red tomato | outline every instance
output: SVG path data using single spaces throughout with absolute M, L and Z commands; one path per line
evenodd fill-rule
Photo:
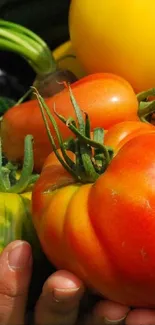
M 155 150 L 153 150 L 155 141 L 155 129 L 151 125 L 140 122 L 127 122 L 125 127 L 125 122 L 111 128 L 107 133 L 105 141 L 109 144 L 114 143 L 115 155 L 105 172 L 92 184 L 85 184 L 75 183 L 75 179 L 64 169 L 52 153 L 45 162 L 42 173 L 33 190 L 32 197 L 32 211 L 34 224 L 43 249 L 48 258 L 58 268 L 65 268 L 77 274 L 88 286 L 109 299 L 125 304 L 135 306 L 155 307 L 155 198 Z
M 123 145 L 131 139 L 136 136 L 142 134 L 146 132 L 152 132 L 153 129 L 154 131 L 154 126 L 148 123 L 143 123 L 139 121 L 126 121 L 128 122 L 123 122 L 116 124 L 112 127 L 109 130 L 105 135 L 104 141 L 107 146 L 111 146 L 114 150 L 115 152 L 115 155 Z
M 75 97 L 81 109 L 89 114 L 91 121 L 91 127 L 94 128 L 99 126 L 106 129 L 119 122 L 127 120 L 138 120 L 138 102 L 135 94 L 129 83 L 120 77 L 110 74 L 102 73 L 98 73 L 83 78 L 71 85 Z M 51 147 L 44 125 L 37 100 L 33 100 L 14 107 L 10 109 L 4 114 L 1 126 L 1 136 L 3 144 L 3 150 L 7 158 L 12 161 L 21 161 L 23 157 L 24 147 L 24 139 L 27 134 L 32 134 L 34 141 L 34 150 L 35 170 L 40 171 L 46 158 L 51 153 Z M 46 102 L 52 114 L 55 105 L 57 112 L 67 118 L 71 116 L 75 118 L 74 110 L 70 98 L 68 88 L 50 98 L 46 99 Z M 55 117 L 64 140 L 71 134 L 64 124 Z M 52 126 L 51 131 L 53 135 L 55 134 Z

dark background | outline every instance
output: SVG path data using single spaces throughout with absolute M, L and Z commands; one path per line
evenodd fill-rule
M 52 50 L 53 49 L 69 38 L 68 25 L 68 12 L 69 8 L 70 0 L 0 0 L 0 18 L 20 24 L 32 30 L 44 39 Z M 12 53 L 4 52 L 0 51 L 0 68 L 5 72 L 3 76 L 0 76 L 0 96 L 5 96 L 10 97 L 16 99 L 22 96 L 33 81 L 35 76 L 33 71 L 24 59 Z

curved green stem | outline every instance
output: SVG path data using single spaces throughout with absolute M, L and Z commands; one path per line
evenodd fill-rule
M 42 104 L 41 108 L 44 108 L 42 107 L 46 106 L 46 112 L 53 126 L 55 132 L 58 139 L 59 145 L 63 156 L 67 163 L 70 168 L 73 168 L 74 164 L 72 160 L 66 155 L 66 152 L 63 145 L 63 141 L 60 133 L 58 132 L 57 125 L 53 117 L 50 112 L 50 110 L 49 110 L 47 105 L 46 104 L 42 99 L 42 98 L 38 93 L 37 95 L 40 100 L 40 101 Z M 45 119 L 45 117 L 44 112 L 42 109 L 42 113 L 44 117 L 44 121 Z
M 47 133 L 51 143 L 53 151 L 64 168 L 74 177 L 76 181 L 83 183 L 94 183 L 101 173 L 106 169 L 112 158 L 113 154 L 112 148 L 105 147 L 102 142 L 104 133 L 102 129 L 94 130 L 94 137 L 95 141 L 90 138 L 90 125 L 89 116 L 85 113 L 85 120 L 83 117 L 82 112 L 77 104 L 73 94 L 70 86 L 68 86 L 70 99 L 76 114 L 78 125 L 74 119 L 70 117 L 67 121 L 65 118 L 54 111 L 57 116 L 72 132 L 77 138 L 71 137 L 68 141 L 62 142 L 62 138 L 57 124 L 54 118 L 44 100 L 39 94 L 37 90 L 35 90 L 35 94 L 38 100 L 41 111 L 45 125 Z M 60 155 L 57 149 L 54 137 L 51 133 L 48 121 L 46 117 L 46 113 L 50 122 L 51 122 L 58 140 L 59 145 L 62 153 L 63 158 Z M 74 154 L 74 161 L 69 162 L 66 150 L 71 150 Z M 63 153 L 65 151 L 65 156 Z M 98 162 L 100 158 L 100 163 Z
M 151 88 L 147 90 L 139 93 L 137 94 L 137 98 L 139 102 L 144 101 L 145 101 L 149 98 L 147 97 L 154 96 L 155 96 L 155 88 Z
M 32 94 L 32 88 L 31 88 L 15 103 L 15 106 L 17 106 L 21 104 L 22 102 L 23 104 L 23 102 L 26 98 Z
M 33 146 L 32 144 L 33 138 L 31 135 L 27 135 L 25 139 L 25 143 L 24 158 L 23 166 L 21 171 L 21 175 L 19 179 L 16 183 L 16 184 L 12 186 L 9 190 L 9 192 L 14 193 L 21 193 L 28 187 L 30 178 L 32 174 L 33 170 L 34 161 L 33 160 Z
M 36 182 L 39 176 L 40 175 L 34 174 L 32 174 L 33 172 L 34 161 L 33 156 L 33 138 L 30 134 L 25 137 L 25 142 L 24 157 L 23 166 L 20 174 L 20 178 L 18 179 L 16 178 L 16 174 L 18 167 L 10 162 L 8 162 L 4 167 L 2 164 L 2 151 L 1 140 L 0 143 L 0 192 L 9 193 L 22 193 L 27 190 L 28 186 Z
M 68 86 L 70 97 L 70 99 L 75 111 L 76 115 L 79 125 L 79 131 L 83 136 L 85 133 L 85 122 L 80 108 L 77 103 L 75 98 L 74 97 L 73 92 L 72 94 L 72 90 L 69 84 Z
M 6 21 L 0 20 L 0 49 L 14 52 L 19 54 L 23 56 L 29 63 L 37 74 L 42 75 L 49 74 L 56 71 L 57 65 L 55 60 L 50 50 L 45 42 L 38 36 L 34 33 L 22 26 Z
M 95 168 L 94 169 L 94 165 L 91 159 L 87 148 L 87 151 L 86 148 L 84 145 L 81 145 L 80 148 L 81 159 L 83 164 L 83 166 L 85 173 L 86 182 L 88 182 L 92 183 L 96 181 L 99 176 L 99 175 Z
M 92 179 L 97 179 L 97 174 L 94 174 L 93 167 L 90 155 L 91 155 L 90 146 L 94 148 L 98 148 L 99 149 L 104 153 L 105 159 L 106 164 L 108 165 L 111 159 L 110 155 L 109 154 L 109 150 L 100 142 L 96 142 L 90 138 L 90 121 L 87 113 L 84 112 L 85 116 L 85 121 L 82 114 L 82 112 L 75 99 L 71 88 L 69 84 L 68 89 L 69 89 L 70 99 L 75 111 L 79 126 L 79 130 L 76 126 L 76 125 L 75 121 L 71 118 L 70 117 L 67 121 L 63 116 L 60 115 L 55 111 L 56 114 L 61 121 L 66 124 L 71 131 L 80 139 L 81 139 L 81 144 L 80 149 L 82 154 L 81 156 L 83 163 L 85 167 L 89 165 L 89 170 L 85 170 L 87 175 L 90 175 L 90 180 L 92 176 L 94 178 Z M 89 144 L 89 148 L 88 150 L 88 146 Z M 85 145 L 82 144 L 84 143 Z
M 106 165 L 105 167 L 104 155 L 98 148 L 94 148 L 94 154 L 96 165 L 96 166 L 100 171 L 101 167 L 104 172 Z M 95 128 L 94 130 L 94 134 L 93 138 L 95 142 L 102 144 L 104 143 L 104 130 L 101 128 Z M 110 153 L 108 151 L 108 153 L 110 157 Z
M 36 96 L 38 100 L 42 115 L 45 125 L 47 132 L 47 134 L 51 143 L 52 147 L 53 150 L 56 156 L 61 163 L 64 168 L 71 174 L 74 176 L 72 177 L 76 177 L 76 175 L 74 171 L 74 169 L 70 167 L 70 163 L 71 163 L 73 168 L 74 162 L 66 155 L 66 152 L 64 156 L 65 149 L 62 145 L 61 147 L 61 137 L 58 136 L 58 141 L 61 148 L 63 147 L 63 152 L 62 150 L 63 159 L 60 155 L 57 150 L 57 148 L 53 137 L 50 130 L 47 119 L 45 114 L 44 109 L 45 108 L 47 115 L 48 113 L 46 104 L 43 99 L 39 94 L 37 90 L 34 93 Z M 56 126 L 54 122 L 54 127 Z M 53 121 L 52 117 L 51 120 L 52 121 Z
M 6 191 L 10 189 L 11 184 L 10 183 L 10 177 L 9 179 L 10 172 L 8 168 L 4 167 L 2 167 L 2 173 L 3 181 L 5 185 Z
M 66 124 L 69 129 L 79 138 L 82 139 L 80 140 L 86 144 L 88 144 L 94 148 L 97 148 L 101 150 L 104 154 L 107 161 L 108 162 L 110 161 L 109 148 L 105 146 L 104 147 L 103 143 L 97 141 L 97 142 L 95 141 L 83 134 L 83 132 L 80 132 L 80 130 L 76 128 L 74 124 L 74 119 L 73 121 L 70 117 L 67 121 L 62 115 L 58 114 L 55 110 L 55 113 L 60 120 L 65 124 Z M 108 148 L 108 150 L 106 149 Z
M 147 117 L 154 113 L 155 113 L 155 101 L 151 101 L 149 102 L 140 102 L 139 106 L 138 115 L 140 119 L 144 122 L 147 122 Z
M 39 44 L 40 43 L 36 43 L 36 41 L 32 39 L 29 39 L 29 43 L 27 43 L 27 35 L 26 37 L 23 33 L 21 40 L 20 34 L 17 32 L 12 30 L 12 31 L 2 28 L 0 28 L 0 37 L 7 40 L 7 39 L 10 40 L 10 33 L 11 35 L 11 41 L 16 44 L 18 44 L 19 43 L 22 49 L 26 48 L 27 49 L 26 56 L 28 52 L 29 52 L 36 55 L 42 48 Z
M 24 34 L 37 41 L 41 44 L 46 47 L 47 46 L 45 42 L 36 34 L 30 30 L 21 25 L 15 23 L 9 22 L 5 20 L 0 19 L 0 25 L 1 27 L 5 27 L 9 29 L 13 29 L 22 33 L 23 34 Z
M 38 174 L 33 174 L 35 175 L 31 175 L 29 178 L 29 180 L 28 185 L 32 185 L 33 184 L 39 179 L 40 175 Z
M 154 113 L 155 113 L 155 100 L 153 100 L 149 101 L 149 98 L 155 96 L 155 88 L 152 88 L 142 92 L 138 94 L 137 93 L 137 98 L 139 102 L 138 115 L 139 117 L 142 122 L 148 122 L 149 117 Z

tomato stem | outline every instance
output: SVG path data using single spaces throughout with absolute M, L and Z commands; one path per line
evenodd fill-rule
M 4 167 L 2 167 L 3 182 L 5 186 L 6 190 L 8 190 L 9 189 L 11 185 L 10 184 L 9 172 L 8 168 Z
M 31 88 L 27 91 L 26 92 L 17 102 L 16 102 L 14 106 L 17 106 L 24 102 L 24 100 L 28 98 L 32 93 L 32 89 Z
M 63 143 L 61 138 L 61 134 L 58 132 L 57 125 L 52 115 L 48 112 L 48 108 L 44 100 L 39 94 L 37 90 L 33 87 L 35 90 L 34 94 L 35 94 L 38 100 L 40 108 L 45 125 L 47 133 L 48 136 L 52 146 L 52 148 L 56 156 L 62 165 L 69 173 L 73 175 L 73 177 L 76 177 L 76 175 L 74 171 L 74 162 L 68 157 L 66 153 L 65 146 L 63 146 Z M 61 156 L 58 152 L 57 149 L 54 139 L 50 131 L 49 125 L 45 114 L 45 113 L 46 112 L 48 116 L 50 115 L 50 120 L 53 126 L 55 131 L 58 138 L 58 142 L 60 147 L 63 158 Z M 71 166 L 72 164 L 72 168 Z M 44 111 L 45 109 L 45 112 Z
M 68 87 L 70 99 L 74 109 L 76 116 L 76 121 L 71 117 L 66 119 L 61 115 L 57 113 L 54 107 L 54 112 L 59 119 L 72 131 L 73 137 L 69 138 L 67 141 L 63 142 L 58 126 L 54 118 L 44 100 L 37 90 L 35 88 L 35 94 L 38 100 L 41 111 L 45 125 L 47 133 L 51 143 L 53 151 L 62 165 L 68 172 L 72 174 L 76 181 L 84 183 L 94 183 L 101 173 L 106 169 L 110 162 L 113 156 L 113 152 L 112 148 L 106 147 L 103 143 L 104 134 L 104 130 L 99 128 L 94 130 L 94 139 L 91 139 L 90 129 L 91 130 L 89 117 L 86 113 L 82 114 L 82 112 L 75 99 L 71 89 L 70 84 Z M 55 131 L 58 141 L 62 156 L 60 155 L 54 140 L 54 136 L 52 136 L 47 118 L 48 117 Z M 70 159 L 67 154 L 67 151 L 72 151 L 74 154 L 74 160 Z
M 95 141 L 88 137 L 84 134 L 83 135 L 83 130 L 81 133 L 80 130 L 75 125 L 74 120 L 71 118 L 70 117 L 67 121 L 62 115 L 58 114 L 55 110 L 55 113 L 60 120 L 65 124 L 66 124 L 69 129 L 81 140 L 81 144 L 82 143 L 88 144 L 94 148 L 97 148 L 101 150 L 104 154 L 106 158 L 107 162 L 110 162 L 111 158 L 110 156 L 108 147 L 104 146 L 103 143 L 104 142 Z
M 139 93 L 137 94 L 137 98 L 139 102 L 143 101 L 147 101 L 150 96 L 155 96 L 155 88 L 151 88 L 147 90 Z
M 0 49 L 14 52 L 19 54 L 23 56 L 29 63 L 37 74 L 44 75 L 52 73 L 56 71 L 57 65 L 55 60 L 50 50 L 45 42 L 38 36 L 34 33 L 28 29 L 20 25 L 6 21 L 0 20 Z
M 155 96 L 155 88 L 152 88 L 142 92 L 138 94 L 137 93 L 137 98 L 139 102 L 138 115 L 141 121 L 144 122 L 149 122 L 151 118 L 153 113 L 155 113 L 155 100 L 152 100 L 151 102 L 150 98 Z
M 0 190 L 1 192 L 10 193 L 23 193 L 28 187 L 28 186 L 32 184 L 38 179 L 39 175 L 35 174 L 36 175 L 31 174 L 33 173 L 33 167 L 34 163 L 33 156 L 33 146 L 32 144 L 33 138 L 31 135 L 27 135 L 25 138 L 24 160 L 23 165 L 20 177 L 17 181 L 16 176 L 16 172 L 18 168 L 17 165 L 13 165 L 13 164 L 9 162 L 4 166 L 2 164 L 2 150 L 1 141 L 0 144 Z
M 148 118 L 154 113 L 155 113 L 155 101 L 151 101 L 149 102 L 140 102 L 139 106 L 138 115 L 141 121 L 144 122 L 148 122 Z
M 72 90 L 69 84 L 68 85 L 69 92 L 70 94 L 70 98 L 72 105 L 74 108 L 78 122 L 79 126 L 79 132 L 80 134 L 85 135 L 85 123 L 81 110 L 76 101 L 74 96 L 73 95 Z

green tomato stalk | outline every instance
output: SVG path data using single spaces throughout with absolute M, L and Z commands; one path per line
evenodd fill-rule
M 32 221 L 31 212 L 31 192 L 33 184 L 35 183 L 39 176 L 39 175 L 33 173 L 33 139 L 31 135 L 27 135 L 25 139 L 25 143 L 24 160 L 22 170 L 18 173 L 18 166 L 8 162 L 4 165 L 3 162 L 2 149 L 1 140 L 0 143 L 0 213 L 0 252 L 4 249 L 6 245 L 15 240 L 20 239 L 28 241 L 31 244 L 34 257 L 38 259 L 42 258 L 42 254 L 39 241 L 36 234 Z
M 73 136 L 64 142 L 55 119 L 45 101 L 38 91 L 33 86 L 32 88 L 38 100 L 43 119 L 46 129 L 53 151 L 63 167 L 72 175 L 76 182 L 85 183 L 94 183 L 98 178 L 107 168 L 114 156 L 114 151 L 111 147 L 104 145 L 104 129 L 99 127 L 91 131 L 90 119 L 87 113 L 82 111 L 75 99 L 70 85 L 68 83 L 68 88 L 71 102 L 75 113 L 76 119 L 70 117 L 67 119 L 58 113 L 54 107 L 54 112 L 57 117 L 65 126 L 71 130 Z M 148 123 L 155 111 L 155 100 L 149 101 L 149 97 L 155 96 L 155 87 L 139 94 L 137 96 L 139 103 L 139 108 L 138 113 L 139 119 L 146 123 Z M 51 123 L 55 132 L 55 136 L 53 137 L 50 130 L 49 123 Z M 72 151 L 74 154 L 74 160 L 70 159 L 67 151 Z M 57 138 L 60 150 L 61 150 L 61 156 L 55 142 L 55 138 Z
M 68 81 L 72 82 L 76 80 L 76 78 L 73 73 L 67 70 L 60 70 L 47 44 L 37 35 L 30 30 L 18 24 L 2 20 L 0 20 L 0 50 L 10 51 L 18 54 L 22 56 L 30 65 L 33 69 L 37 75 L 37 77 L 34 84 L 42 95 L 48 97 L 59 91 L 63 88 L 63 84 L 57 83 L 60 81 Z
M 141 121 L 146 123 L 148 122 L 153 124 L 154 120 L 155 106 L 155 99 L 154 101 L 155 95 L 155 88 L 151 88 L 147 90 L 139 93 L 137 95 L 138 103 L 139 101 L 138 115 Z M 151 97 L 154 100 L 150 100 Z
M 56 115 L 73 133 L 74 137 L 70 137 L 67 141 L 64 142 L 61 136 L 61 133 L 55 120 L 44 100 L 42 96 L 35 89 L 35 94 L 38 100 L 40 108 L 45 125 L 47 133 L 53 150 L 56 156 L 64 168 L 72 175 L 76 182 L 85 183 L 94 183 L 97 179 L 106 169 L 113 158 L 114 152 L 112 148 L 104 145 L 104 130 L 101 128 L 95 128 L 93 131 L 93 136 L 91 136 L 91 131 L 89 116 L 84 111 L 84 115 L 77 103 L 72 92 L 70 85 L 68 85 L 70 96 L 71 101 L 76 115 L 77 121 L 72 118 L 66 119 L 61 115 L 54 110 Z M 53 137 L 50 131 L 49 122 L 51 123 L 55 131 L 56 137 L 57 137 L 62 156 L 60 155 L 55 143 L 55 137 Z M 67 151 L 73 151 L 75 159 L 72 160 L 67 153 Z
M 16 178 L 16 174 L 17 166 L 16 166 L 9 162 L 4 166 L 3 165 L 2 152 L 2 148 L 1 139 L 0 142 L 0 192 L 7 193 L 13 193 L 20 194 L 26 191 L 30 185 L 36 181 L 38 179 L 39 175 L 35 174 L 35 175 L 32 174 L 33 170 L 34 163 L 33 156 L 33 149 L 32 144 L 33 138 L 31 135 L 27 135 L 25 138 L 24 158 L 23 165 L 19 179 Z

